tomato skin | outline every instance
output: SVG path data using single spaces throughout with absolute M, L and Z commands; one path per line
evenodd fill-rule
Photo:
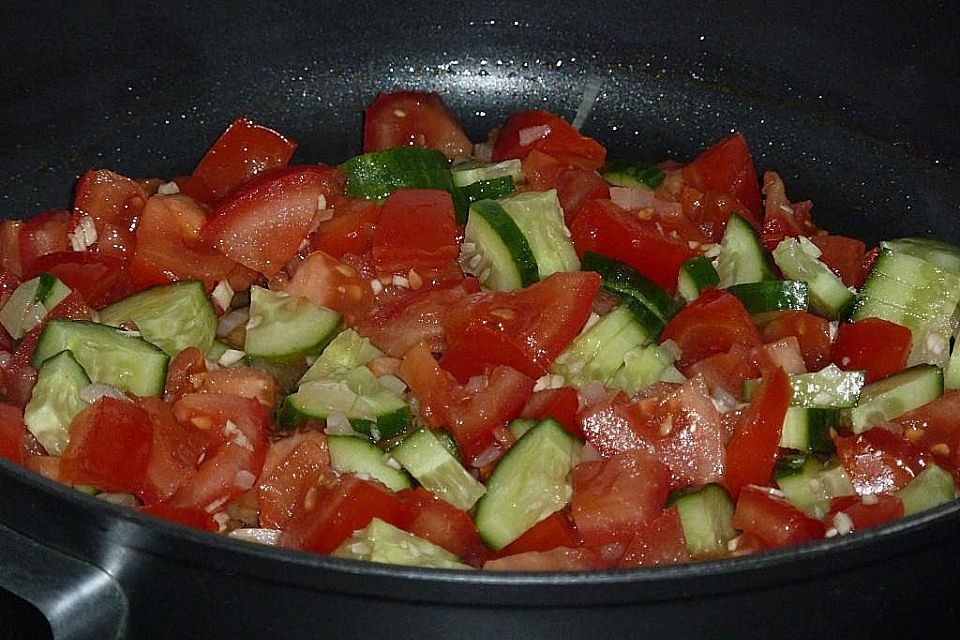
M 596 171 L 566 164 L 538 150 L 532 150 L 522 162 L 522 170 L 527 182 L 527 188 L 536 191 L 556 190 L 558 200 L 564 213 L 565 222 L 569 224 L 576 216 L 587 199 L 610 199 L 609 185 Z
M 585 544 L 592 547 L 631 540 L 638 529 L 659 515 L 667 496 L 669 484 L 669 470 L 649 453 L 640 449 L 619 453 L 608 459 L 583 463 L 574 468 L 572 475 L 573 493 L 571 499 L 571 516 Z
M 837 454 L 853 485 L 859 494 L 876 494 L 895 491 L 903 488 L 926 467 L 928 456 L 921 448 L 908 440 L 886 429 L 880 428 L 873 428 L 858 435 L 833 438 Z
M 310 238 L 311 250 L 320 250 L 337 259 L 341 259 L 346 254 L 360 255 L 368 252 L 372 246 L 374 232 L 383 207 L 375 201 L 351 198 L 346 196 L 335 196 L 327 206 L 332 209 L 332 217 L 328 220 L 321 222 Z
M 681 349 L 677 364 L 681 370 L 710 355 L 727 352 L 737 344 L 752 348 L 761 344 L 760 335 L 749 313 L 735 296 L 719 289 L 709 288 L 703 292 L 699 298 L 678 312 L 667 324 L 660 336 L 660 342 L 673 339 Z
M 761 212 L 760 191 L 757 176 L 745 137 L 742 133 L 735 133 L 720 140 L 702 152 L 692 161 L 683 167 L 683 178 L 686 183 L 701 191 L 712 191 L 728 194 L 743 204 L 746 210 L 738 212 L 756 228 L 760 228 L 760 216 Z
M 756 537 L 767 548 L 774 548 L 798 544 L 823 538 L 825 531 L 823 522 L 810 517 L 792 505 L 783 498 L 771 493 L 771 489 L 754 485 L 747 485 L 741 489 L 732 522 L 733 526 Z
M 937 463 L 954 474 L 956 478 L 960 478 L 960 389 L 947 389 L 941 397 L 897 418 L 894 422 L 901 426 L 906 437 L 933 455 Z
M 24 423 L 22 410 L 15 405 L 0 401 L 0 456 L 22 466 L 25 462 L 25 453 L 24 442 L 28 432 Z
M 232 191 L 220 201 L 210 213 L 201 232 L 201 239 L 235 261 L 268 277 L 277 274 L 296 253 L 314 225 L 320 198 L 327 199 L 344 192 L 347 177 L 335 167 L 304 165 L 271 170 L 258 175 Z
M 723 484 L 734 499 L 738 498 L 741 488 L 750 484 L 764 486 L 768 484 L 776 461 L 784 418 L 792 393 L 787 374 L 781 369 L 777 369 L 766 377 L 758 389 L 751 404 L 744 412 L 733 436 L 728 444 Z
M 373 234 L 372 261 L 378 276 L 383 277 L 399 274 L 405 276 L 412 271 L 427 282 L 439 282 L 462 279 L 463 274 L 457 262 L 459 254 L 458 232 L 451 194 L 443 191 L 423 189 L 406 189 L 394 192 L 386 199 L 376 228 Z
M 24 226 L 24 222 L 20 220 L 6 220 L 0 220 L 0 267 L 4 270 L 8 271 L 19 278 L 23 276 L 23 270 L 20 258 L 19 238 L 21 230 Z
M 807 371 L 818 371 L 830 362 L 831 344 L 829 322 L 825 319 L 805 311 L 780 311 L 766 316 L 761 327 L 762 340 L 767 343 L 774 342 L 792 336 L 796 337 L 799 342 L 803 358 Z
M 605 163 L 606 151 L 597 141 L 582 135 L 568 123 L 558 116 L 542 110 L 519 111 L 510 116 L 501 129 L 497 136 L 492 158 L 495 163 L 510 159 L 525 159 L 533 150 L 538 150 L 559 160 L 564 163 L 586 169 L 594 170 L 599 168 Z M 534 128 L 541 128 L 543 135 L 525 144 L 521 143 L 521 131 L 532 133 Z
M 450 159 L 461 159 L 471 157 L 473 148 L 472 143 L 436 93 L 401 91 L 403 92 L 382 93 L 366 108 L 364 120 L 363 152 L 367 153 L 396 147 L 409 146 L 437 149 Z
M 110 255 L 126 261 L 135 245 L 133 234 L 138 224 L 139 216 L 148 197 L 142 186 L 134 180 L 105 169 L 87 171 L 77 183 L 73 207 L 72 228 L 75 228 L 83 216 L 88 216 L 93 220 L 97 233 L 97 239 L 88 250 Z
M 869 317 L 850 323 L 844 323 L 839 326 L 836 339 L 831 350 L 831 360 L 843 370 L 865 370 L 867 383 L 882 379 L 905 368 L 912 345 L 912 332 L 907 327 L 875 317 Z
M 554 513 L 542 520 L 526 531 L 519 537 L 498 552 L 496 557 L 502 557 L 531 552 L 545 552 L 559 547 L 574 548 L 581 545 L 582 541 L 570 517 L 569 508 L 565 508 Z
M 176 507 L 163 503 L 140 506 L 136 508 L 137 511 L 184 526 L 211 532 L 219 532 L 219 526 L 210 513 L 200 509 Z
M 65 252 L 71 249 L 68 234 L 72 228 L 71 223 L 71 215 L 68 211 L 56 210 L 49 210 L 40 213 L 24 223 L 20 230 L 18 244 L 19 248 L 21 269 L 25 279 L 29 279 L 28 273 L 35 273 L 34 263 L 43 255 L 56 252 Z
M 860 271 L 866 251 L 866 245 L 861 241 L 856 239 L 838 235 L 814 235 L 809 239 L 821 252 L 820 260 L 826 264 L 843 282 L 845 286 L 857 288 L 858 284 Z
M 684 186 L 680 193 L 678 198 L 684 214 L 691 222 L 695 223 L 704 237 L 703 241 L 720 242 L 731 214 L 736 212 L 742 216 L 747 209 L 740 201 L 728 194 L 710 190 L 704 192 L 689 186 Z
M 545 374 L 546 370 L 543 366 L 531 361 L 522 347 L 508 335 L 491 327 L 483 322 L 478 321 L 471 323 L 462 331 L 452 338 L 439 361 L 441 367 L 452 374 L 461 383 L 467 383 L 471 377 L 485 374 L 491 368 L 498 365 L 509 366 L 532 378 L 538 378 Z
M 357 530 L 366 527 L 375 517 L 403 529 L 409 522 L 409 509 L 398 496 L 377 483 L 361 479 L 351 474 L 345 474 L 315 488 L 304 498 L 302 507 L 289 522 L 279 541 L 281 546 L 329 554 Z
M 702 377 L 711 393 L 721 389 L 738 400 L 743 400 L 743 382 L 748 379 L 753 379 L 761 376 L 760 370 L 755 360 L 751 356 L 751 350 L 736 342 L 728 352 L 710 355 L 685 368 L 685 375 L 692 378 L 698 376 Z
M 449 310 L 443 317 L 443 323 L 451 340 L 455 340 L 472 324 L 478 322 L 503 333 L 524 349 L 531 364 L 546 368 L 573 341 L 588 318 L 600 284 L 600 276 L 593 272 L 557 272 L 526 288 L 507 292 L 484 291 L 472 295 Z
M 195 475 L 198 462 L 205 454 L 210 442 L 209 435 L 189 422 L 181 422 L 176 419 L 171 405 L 159 398 L 141 398 L 137 404 L 149 415 L 152 434 L 150 454 L 145 471 L 143 498 L 148 504 L 168 499 L 184 484 Z
M 403 489 L 396 494 L 411 510 L 411 520 L 404 528 L 411 533 L 440 546 L 453 553 L 466 563 L 475 567 L 481 567 L 491 554 L 481 540 L 474 523 L 469 514 L 456 508 L 422 487 L 412 489 Z
M 92 485 L 105 492 L 128 492 L 143 496 L 146 490 L 146 474 L 152 446 L 153 434 L 150 424 L 150 417 L 144 410 L 131 402 L 110 397 L 103 397 L 80 412 L 74 419 L 70 427 L 70 441 L 60 459 L 60 480 L 67 483 Z
M 671 507 L 645 525 L 634 535 L 616 566 L 623 568 L 630 567 L 675 564 L 687 562 L 690 560 L 686 544 L 686 540 L 678 511 L 675 507 Z
M 607 200 L 586 200 L 570 227 L 571 237 L 578 255 L 582 259 L 586 252 L 598 253 L 622 261 L 671 293 L 675 291 L 680 267 L 685 260 L 697 254 L 679 233 L 671 233 L 661 221 L 642 219 Z
M 768 251 L 772 251 L 785 237 L 812 236 L 817 234 L 818 230 L 811 217 L 812 202 L 808 201 L 797 203 L 792 203 L 788 200 L 783 182 L 779 175 L 774 172 L 766 171 L 763 176 L 763 192 L 766 196 L 764 204 L 764 218 L 761 239 L 763 245 Z
M 566 431 L 582 439 L 584 435 L 577 421 L 577 413 L 579 409 L 579 399 L 578 392 L 575 388 L 567 386 L 557 388 L 535 391 L 520 413 L 520 417 L 540 420 L 551 418 L 559 422 Z
M 297 146 L 296 142 L 271 129 L 258 124 L 246 118 L 241 117 L 234 120 L 213 144 L 195 168 L 189 178 L 180 185 L 180 192 L 206 204 L 213 205 L 230 191 L 256 175 L 272 169 L 286 166 Z
M 33 277 L 43 271 L 55 276 L 64 284 L 81 295 L 88 305 L 94 308 L 100 308 L 133 292 L 134 288 L 120 260 L 114 256 L 90 252 L 63 251 L 45 254 L 32 262 L 32 273 L 28 277 Z
M 353 325 L 360 318 L 366 315 L 373 302 L 373 296 L 369 282 L 360 277 L 354 268 L 320 251 L 313 251 L 301 262 L 284 289 L 292 295 L 307 298 L 316 304 L 342 313 L 348 325 Z
M 873 494 L 871 498 L 864 496 L 843 496 L 831 499 L 829 512 L 824 518 L 824 522 L 835 528 L 837 521 L 837 515 L 842 512 L 849 518 L 853 531 L 861 530 L 896 520 L 904 516 L 904 504 L 898 496 L 887 493 Z
M 598 551 L 587 548 L 577 548 L 557 547 L 546 551 L 530 551 L 509 556 L 498 557 L 485 563 L 483 569 L 489 571 L 585 571 L 603 569 L 609 566 Z
M 329 480 L 334 474 L 330 467 L 330 460 L 326 438 L 322 433 L 314 431 L 304 431 L 270 444 L 264 467 L 257 486 L 260 522 L 262 527 L 285 529 L 303 507 L 308 492 Z

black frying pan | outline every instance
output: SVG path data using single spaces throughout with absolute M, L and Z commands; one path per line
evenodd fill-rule
M 758 167 L 779 170 L 793 199 L 814 199 L 816 219 L 829 229 L 869 239 L 922 233 L 960 242 L 960 118 L 960 65 L 955 40 L 960 24 L 948 4 L 916 3 L 897 7 L 715 2 L 551 2 L 537 7 L 497 2 L 354 2 L 268 3 L 73 3 L 69 6 L 4 5 L 0 10 L 3 62 L 0 66 L 0 211 L 11 218 L 70 203 L 69 185 L 88 167 L 108 167 L 131 176 L 187 174 L 209 143 L 235 115 L 247 115 L 300 140 L 299 161 L 338 162 L 359 150 L 361 111 L 378 91 L 404 87 L 439 91 L 476 140 L 518 107 L 543 106 L 572 119 L 588 78 L 599 77 L 603 92 L 583 130 L 607 144 L 611 156 L 685 159 L 734 128 L 746 132 Z M 742 559 L 651 570 L 555 575 L 466 574 L 362 564 L 250 545 L 180 528 L 95 501 L 0 461 L 0 618 L 0 635 L 61 638 L 164 637 L 611 638 L 889 636 L 953 630 L 960 619 L 960 503 L 857 535 Z

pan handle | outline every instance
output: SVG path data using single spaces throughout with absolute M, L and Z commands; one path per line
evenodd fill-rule
M 112 640 L 122 638 L 126 627 L 127 611 L 127 599 L 118 582 L 100 568 L 72 557 L 32 540 L 20 533 L 0 524 L 0 587 L 30 603 L 44 616 L 49 624 L 54 640 Z

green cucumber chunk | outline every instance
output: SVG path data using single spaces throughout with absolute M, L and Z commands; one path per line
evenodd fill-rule
M 849 423 L 854 433 L 861 433 L 884 422 L 894 419 L 907 412 L 933 401 L 943 394 L 943 374 L 941 368 L 927 364 L 920 364 L 907 369 L 865 386 L 860 395 L 858 404 L 849 410 Z
M 317 355 L 335 337 L 339 328 L 341 317 L 339 313 L 319 306 L 305 298 L 300 298 L 281 291 L 273 291 L 254 285 L 250 291 L 250 318 L 247 323 L 244 350 L 251 357 L 272 360 L 283 360 L 301 356 Z
M 50 455 L 61 455 L 69 442 L 69 427 L 74 417 L 87 406 L 88 402 L 82 399 L 81 391 L 90 384 L 90 380 L 84 370 L 69 351 L 62 351 L 43 362 L 38 373 L 37 381 L 32 391 L 31 398 L 24 409 L 24 421 L 28 429 L 37 439 Z
M 732 213 L 729 218 L 720 245 L 720 252 L 717 257 L 716 268 L 719 278 L 719 287 L 728 288 L 734 285 L 759 282 L 765 280 L 773 280 L 775 276 L 767 253 L 753 227 L 739 215 Z
M 836 497 L 854 495 L 856 492 L 842 465 L 824 466 L 814 455 L 806 454 L 782 455 L 778 460 L 774 473 L 776 482 L 788 502 L 812 517 L 821 519 L 828 513 L 831 500 Z
M 567 504 L 572 494 L 572 488 L 568 476 L 578 459 L 580 444 L 553 419 L 545 419 L 525 433 L 507 452 L 494 469 L 487 483 L 487 492 L 477 503 L 475 521 L 482 540 L 492 549 L 499 550 L 516 539 L 531 527 Z
M 488 180 L 484 180 L 472 183 L 459 189 L 468 204 L 482 200 L 496 200 L 510 195 L 514 193 L 516 189 L 513 179 L 509 176 L 505 176 Z
M 522 165 L 520 159 L 510 159 L 497 163 L 486 163 L 479 161 L 468 161 L 456 164 L 451 168 L 453 184 L 461 188 L 481 182 L 487 182 L 509 177 L 512 184 L 523 180 Z
M 834 449 L 831 436 L 831 429 L 841 424 L 840 410 L 833 408 L 824 408 L 791 406 L 787 409 L 781 432 L 780 447 L 806 452 L 818 452 L 829 453 Z
M 728 287 L 727 291 L 737 297 L 743 304 L 748 313 L 753 315 L 772 311 L 789 310 L 806 310 L 808 306 L 808 286 L 803 282 L 788 280 L 764 280 L 765 281 L 739 284 Z
M 586 252 L 580 269 L 587 271 L 595 271 L 601 275 L 601 288 L 624 301 L 634 313 L 638 321 L 649 331 L 652 338 L 656 339 L 667 323 L 679 309 L 679 305 L 669 293 L 631 267 L 615 259 L 591 252 Z
M 951 474 L 935 464 L 930 464 L 897 493 L 904 505 L 904 515 L 909 516 L 938 506 L 953 501 L 956 497 L 956 487 Z
M 47 325 L 41 335 L 32 359 L 33 366 L 39 368 L 45 360 L 65 350 L 70 351 L 92 382 L 108 384 L 141 396 L 159 396 L 163 394 L 169 357 L 158 347 L 131 332 L 88 321 L 53 319 Z
M 960 334 L 954 336 L 951 354 L 944 373 L 944 384 L 945 388 L 952 389 L 960 388 Z
M 929 238 L 907 237 L 880 242 L 881 248 L 896 252 L 907 254 L 934 264 L 945 270 L 960 274 L 960 247 L 946 242 Z
M 145 340 L 161 348 L 167 355 L 174 357 L 183 349 L 190 346 L 196 347 L 206 354 L 211 349 L 216 335 L 217 319 L 213 306 L 203 284 L 197 281 L 187 281 L 156 286 L 124 298 L 99 310 L 100 323 L 118 327 L 127 322 L 133 322 Z
M 731 524 L 735 508 L 734 502 L 724 488 L 717 484 L 709 484 L 695 490 L 681 490 L 674 493 L 667 501 L 667 505 L 677 507 L 689 554 L 694 559 L 711 557 L 725 554 L 728 549 L 728 544 L 738 533 Z
M 413 486 L 409 476 L 405 471 L 393 467 L 385 461 L 386 455 L 382 449 L 365 438 L 343 435 L 328 435 L 327 440 L 332 466 L 337 471 L 352 473 L 361 476 L 375 479 L 394 491 L 398 491 Z
M 464 239 L 459 260 L 464 271 L 476 276 L 483 287 L 496 290 L 511 290 L 529 286 L 539 280 L 539 270 L 535 256 L 525 236 L 514 220 L 496 201 L 482 200 L 472 204 L 464 233 Z
M 883 249 L 879 254 L 873 268 L 853 305 L 851 320 L 855 321 L 868 317 L 877 317 L 908 327 L 912 333 L 912 348 L 909 363 L 925 363 L 943 366 L 948 362 L 950 337 L 957 331 L 957 317 L 955 312 L 960 301 L 960 274 L 945 270 L 932 262 L 904 253 Z
M 41 273 L 36 277 L 21 283 L 13 292 L 0 311 L 0 323 L 13 339 L 19 340 L 40 323 L 47 314 L 70 294 L 71 290 L 55 277 L 46 273 Z
M 797 238 L 787 237 L 773 251 L 774 261 L 786 278 L 807 283 L 810 305 L 813 310 L 827 319 L 837 319 L 845 316 L 854 299 L 854 294 L 819 258 L 821 252 L 811 241 L 804 237 Z
M 368 338 L 361 335 L 351 328 L 341 332 L 327 345 L 301 378 L 299 384 L 316 380 L 333 380 L 345 377 L 346 372 L 360 366 L 364 366 L 385 354 L 373 345 Z
M 600 172 L 601 176 L 609 183 L 616 186 L 649 190 L 654 190 L 661 185 L 666 175 L 661 169 L 651 164 L 631 161 L 613 161 L 604 166 Z
M 678 278 L 677 292 L 686 305 L 699 298 L 701 292 L 705 289 L 712 286 L 718 286 L 720 281 L 719 275 L 709 259 L 703 256 L 695 256 L 688 259 L 681 265 Z
M 819 371 L 788 376 L 792 391 L 790 405 L 796 407 L 833 409 L 840 408 L 850 408 L 857 405 L 866 380 L 865 371 L 842 371 L 833 363 Z M 749 402 L 759 384 L 759 380 L 744 380 L 743 391 L 745 399 Z
M 473 569 L 462 563 L 457 556 L 441 547 L 383 521 L 375 517 L 365 528 L 356 531 L 336 549 L 331 553 L 334 557 L 398 565 L 448 569 Z
M 542 192 L 528 192 L 502 199 L 498 203 L 514 222 L 527 241 L 537 266 L 539 278 L 542 279 L 555 272 L 577 271 L 581 266 L 564 221 L 564 216 L 555 189 Z
M 390 449 L 390 454 L 424 487 L 453 506 L 464 511 L 470 510 L 486 490 L 444 446 L 442 442 L 428 428 L 422 428 L 407 436 L 402 442 Z

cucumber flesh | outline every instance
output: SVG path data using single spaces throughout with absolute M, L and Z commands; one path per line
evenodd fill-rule
M 439 439 L 428 429 L 422 428 L 407 436 L 401 443 L 390 449 L 390 454 L 423 486 L 453 506 L 464 511 L 470 510 L 479 498 L 486 492 L 486 488 L 471 475 L 454 456 L 450 454 Z
M 527 241 L 537 266 L 539 278 L 542 279 L 555 272 L 577 271 L 581 266 L 564 221 L 563 213 L 555 189 L 542 192 L 528 192 L 501 199 L 499 203 L 503 210 L 510 216 Z
M 738 534 L 731 523 L 735 508 L 734 502 L 724 488 L 717 484 L 708 484 L 696 490 L 684 490 L 677 492 L 668 499 L 668 504 L 677 508 L 686 541 L 688 552 L 692 558 L 707 558 L 722 555 L 727 552 L 727 545 Z
M 950 502 L 956 498 L 956 487 L 952 475 L 934 463 L 930 464 L 897 493 L 904 505 L 904 515 L 909 516 L 935 507 Z
M 537 523 L 568 504 L 573 490 L 568 477 L 577 461 L 580 447 L 576 439 L 562 428 L 555 420 L 547 419 L 542 421 L 523 435 L 507 452 L 494 469 L 487 483 L 487 492 L 477 503 L 475 521 L 482 540 L 492 549 L 500 550 Z
M 250 291 L 250 318 L 247 325 L 244 348 L 248 356 L 270 360 L 284 360 L 302 356 L 316 355 L 336 336 L 341 318 L 339 313 L 319 306 L 307 299 L 295 297 L 285 292 L 273 291 L 254 285 Z
M 813 517 L 821 519 L 828 513 L 832 499 L 840 496 L 855 495 L 855 491 L 842 465 L 824 467 L 815 456 L 807 454 L 783 455 L 778 461 L 775 473 L 776 482 L 788 502 Z
M 716 269 L 719 276 L 719 287 L 726 288 L 739 284 L 759 282 L 765 280 L 773 280 L 775 276 L 766 251 L 753 227 L 740 216 L 733 212 L 729 218 L 720 244 L 721 248 L 716 263 Z
M 929 238 L 907 237 L 880 242 L 880 246 L 891 251 L 907 254 L 934 264 L 945 270 L 960 274 L 960 248 L 952 244 Z
M 477 162 L 465 162 L 454 165 L 451 170 L 454 185 L 462 188 L 475 183 L 503 178 L 510 178 L 512 182 L 521 182 L 523 177 L 521 160 L 511 159 L 501 162 L 492 164 Z
M 457 556 L 441 547 L 383 521 L 375 517 L 365 528 L 357 531 L 332 552 L 333 556 L 342 558 L 398 565 L 450 569 L 473 569 L 462 563 Z
M 61 455 L 69 443 L 69 427 L 74 417 L 89 404 L 81 398 L 81 391 L 91 383 L 86 373 L 69 351 L 63 351 L 46 360 L 40 368 L 30 400 L 24 408 L 24 421 L 28 429 L 37 439 L 50 455 Z
M 308 369 L 300 380 L 299 384 L 316 380 L 333 380 L 345 377 L 346 372 L 360 366 L 364 366 L 385 354 L 374 346 L 369 340 L 352 329 L 346 329 L 338 334 L 333 339 L 323 350 L 314 362 Z
M 792 391 L 790 405 L 798 407 L 834 409 L 855 407 L 858 402 L 865 382 L 865 371 L 842 371 L 834 363 L 819 371 L 788 376 Z M 745 380 L 743 387 L 744 398 L 749 401 L 759 384 L 759 380 Z
M 385 452 L 366 438 L 342 435 L 328 435 L 327 440 L 332 466 L 337 471 L 352 473 L 359 476 L 375 479 L 394 491 L 398 491 L 412 486 L 409 475 L 404 471 L 390 466 L 385 460 Z
M 877 425 L 890 420 L 930 402 L 941 396 L 943 392 L 943 374 L 941 369 L 932 365 L 920 364 L 865 386 L 862 391 L 857 406 L 850 409 L 849 418 L 850 425 L 855 433 L 861 433 Z
M 539 279 L 539 268 L 534 254 L 525 236 L 518 226 L 496 201 L 484 200 L 472 203 L 464 234 L 464 238 L 459 259 L 464 272 L 475 275 L 484 288 L 499 290 L 513 290 L 531 285 Z
M 806 310 L 808 306 L 808 286 L 803 282 L 784 280 L 767 280 L 759 282 L 744 283 L 730 286 L 727 290 L 741 301 L 748 312 L 753 315 L 772 311 L 789 310 Z
M 695 256 L 688 259 L 681 265 L 678 278 L 677 292 L 683 301 L 687 304 L 699 298 L 701 292 L 708 287 L 719 285 L 720 277 L 710 260 L 703 256 Z
M 99 311 L 100 322 L 113 326 L 120 326 L 127 322 L 133 322 L 144 339 L 161 348 L 168 356 L 175 357 L 184 347 L 193 346 L 206 353 L 211 349 L 216 335 L 217 319 L 213 306 L 202 283 L 194 280 L 164 285 L 159 285 L 127 297 L 105 307 Z
M 21 283 L 13 292 L 0 311 L 0 324 L 12 338 L 19 340 L 40 323 L 47 314 L 51 310 L 71 293 L 70 289 L 50 274 L 42 273 L 36 277 Z
M 828 319 L 837 319 L 843 317 L 854 300 L 854 293 L 846 287 L 840 279 L 819 259 L 820 250 L 805 237 L 798 238 L 787 237 L 773 251 L 774 261 L 786 278 L 807 283 L 811 307 L 819 314 Z
M 786 413 L 781 433 L 780 447 L 806 452 L 817 452 L 830 453 L 833 449 L 830 429 L 841 425 L 840 410 L 833 408 L 825 408 L 789 406 Z

